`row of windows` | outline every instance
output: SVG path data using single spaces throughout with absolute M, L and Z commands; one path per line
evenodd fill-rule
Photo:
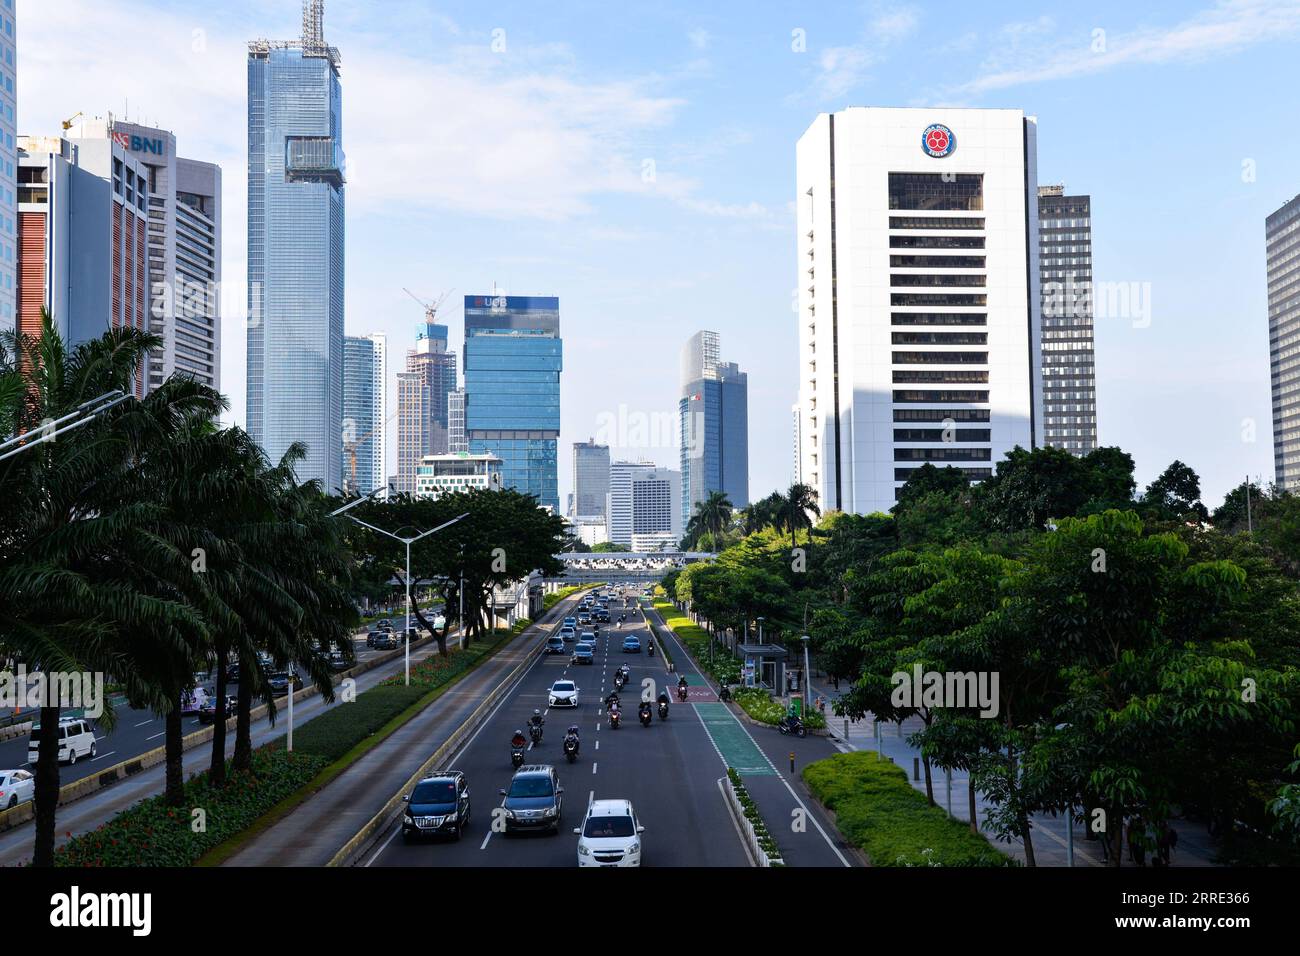
M 938 217 L 900 217 L 890 216 L 889 223 L 889 229 L 929 230 L 933 229 L 946 230 L 982 230 L 985 226 L 985 218 L 963 217 L 944 218 Z
M 928 248 L 985 249 L 985 238 L 981 236 L 945 236 L 941 235 L 929 236 L 893 235 L 890 239 L 890 247 L 895 248 Z
M 988 352 L 973 352 L 963 351 L 941 352 L 909 352 L 893 351 L 892 356 L 892 364 L 988 364 Z
M 991 440 L 991 429 L 964 428 L 944 429 L 894 429 L 894 442 L 924 442 L 951 441 L 986 442 Z
M 933 325 L 956 326 L 960 325 L 977 326 L 983 326 L 987 324 L 987 313 L 946 313 L 924 312 L 892 312 L 891 317 L 891 324 L 896 326 L 901 325 Z
M 941 409 L 893 409 L 893 422 L 942 422 L 950 420 L 954 422 L 990 422 L 990 409 Z
M 890 255 L 890 265 L 894 267 L 921 268 L 986 268 L 986 260 L 984 256 L 966 256 L 962 255 L 944 256 L 922 255 Z
M 981 274 L 921 274 L 917 275 L 909 274 L 891 274 L 890 285 L 896 287 L 985 287 L 987 282 L 986 276 Z
M 973 480 L 986 479 L 992 476 L 992 468 L 962 467 L 959 470 L 963 472 L 969 480 Z M 907 481 L 917 469 L 911 468 L 895 468 L 895 481 Z
M 920 384 L 924 383 L 937 384 L 987 383 L 989 379 L 989 371 L 965 370 L 895 370 L 892 374 L 893 384 Z
M 892 344 L 935 344 L 980 345 L 987 344 L 988 332 L 914 332 L 908 331 L 900 332 L 896 331 L 891 333 Z
M 894 448 L 894 461 L 991 461 L 991 448 L 963 448 L 945 447 L 943 448 Z
M 977 211 L 983 209 L 982 196 L 982 174 L 966 173 L 890 173 L 888 183 L 889 206 L 891 210 L 903 209 L 957 211 Z
M 906 403 L 921 403 L 932 404 L 952 402 L 975 403 L 986 403 L 989 399 L 989 390 L 944 390 L 940 391 L 922 390 L 894 390 L 892 398 L 893 402 L 901 404 Z
M 891 293 L 891 306 L 947 306 L 951 307 L 970 306 L 988 306 L 987 295 L 980 293 Z

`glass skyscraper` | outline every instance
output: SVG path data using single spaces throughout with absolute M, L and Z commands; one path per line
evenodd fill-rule
M 386 440 L 384 391 L 386 387 L 386 337 L 380 333 L 366 337 L 346 336 L 344 350 L 343 399 L 343 477 L 346 490 L 352 493 L 368 494 L 383 486 L 384 480 L 384 453 Z
M 712 491 L 721 491 L 727 495 L 734 509 L 748 506 L 747 375 L 734 363 L 722 363 L 719 358 L 719 337 L 717 332 L 703 331 L 691 337 L 683 348 L 681 356 L 681 397 L 679 402 L 681 481 L 681 526 L 685 529 L 697 503 L 706 499 Z
M 557 457 L 557 442 L 560 426 L 560 375 L 562 368 L 562 342 L 560 338 L 558 298 L 491 295 L 471 295 L 464 298 L 465 343 L 464 374 L 466 397 L 466 431 L 470 454 L 492 453 L 501 459 L 503 484 L 536 497 L 539 503 L 559 513 Z
M 338 50 L 323 43 L 323 0 L 310 0 L 305 13 L 302 41 L 249 43 L 248 61 L 248 257 L 249 309 L 247 389 L 247 430 L 275 462 L 293 442 L 304 442 L 308 453 L 298 467 L 299 480 L 319 479 L 331 493 L 341 487 L 344 325 L 344 158 L 341 140 L 341 94 Z
M 14 330 L 16 326 L 17 248 L 17 158 L 16 127 L 16 21 L 14 0 L 0 0 L 0 330 Z

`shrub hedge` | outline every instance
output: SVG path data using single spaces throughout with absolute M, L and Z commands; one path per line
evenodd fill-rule
M 967 823 L 949 818 L 942 809 L 929 805 L 924 795 L 911 786 L 903 769 L 866 750 L 832 756 L 805 766 L 801 775 L 815 796 L 836 814 L 838 828 L 850 844 L 866 852 L 874 866 L 951 866 L 996 867 L 1017 865 L 1015 860 L 995 848 L 982 836 L 971 832 Z

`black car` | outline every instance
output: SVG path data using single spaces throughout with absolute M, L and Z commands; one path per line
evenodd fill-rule
M 329 653 L 327 660 L 331 670 L 335 672 L 346 670 L 352 666 L 343 652 L 336 650 Z
M 610 623 L 610 615 L 608 610 L 602 608 L 595 612 L 595 620 L 602 623 Z
M 372 646 L 375 650 L 394 650 L 401 646 L 397 637 L 393 632 L 380 632 L 376 637 Z
M 274 696 L 280 696 L 287 693 L 291 683 L 295 691 L 302 688 L 302 680 L 295 674 L 291 676 L 287 671 L 271 671 L 266 676 L 267 683 Z
M 562 810 L 562 797 L 564 790 L 560 785 L 554 768 L 549 765 L 524 765 L 515 772 L 508 790 L 502 789 L 505 829 L 506 835 L 519 830 L 548 830 L 555 835 L 559 833 Z
M 200 723 L 206 724 L 215 723 L 218 698 L 212 695 L 206 699 L 199 709 L 198 716 Z M 236 713 L 238 704 L 236 696 L 227 695 L 225 708 L 227 719 Z
M 471 810 L 470 795 L 465 775 L 458 771 L 434 772 L 420 781 L 411 793 L 403 798 L 407 804 L 403 815 L 402 828 L 403 838 L 408 842 L 421 837 L 452 834 L 458 841 L 470 820 Z

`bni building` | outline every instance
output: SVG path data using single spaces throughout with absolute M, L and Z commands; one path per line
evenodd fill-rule
M 502 460 L 502 485 L 536 497 L 539 503 L 559 515 L 557 445 L 560 426 L 560 377 L 562 362 L 558 297 L 488 295 L 464 296 L 464 385 L 466 394 L 465 431 L 471 455 L 493 454 Z
M 733 507 L 738 509 L 748 506 L 748 457 L 747 376 L 736 364 L 720 360 L 720 337 L 716 331 L 702 331 L 689 338 L 680 355 L 679 427 L 681 478 L 680 527 L 688 525 L 696 504 L 707 499 L 712 492 L 724 492 Z
M 323 0 L 309 0 L 304 10 L 304 36 L 293 42 L 252 41 L 248 50 L 248 262 L 247 423 L 249 433 L 276 462 L 293 442 L 304 442 L 308 453 L 296 470 L 300 480 L 319 479 L 327 492 L 336 492 L 342 484 L 342 432 L 344 325 L 344 157 L 341 139 L 341 97 L 339 51 L 323 42 Z
M 1294 493 L 1300 491 L 1300 196 L 1296 196 L 1266 218 L 1265 225 L 1273 435 L 1276 484 L 1284 490 Z
M 1016 110 L 851 108 L 819 116 L 797 143 L 797 253 L 799 357 L 799 479 L 816 491 L 821 507 L 859 513 L 888 512 L 905 480 L 925 462 L 958 467 L 973 481 L 991 476 L 995 462 L 1016 445 L 1029 448 L 1041 443 L 1040 310 L 1035 120 Z

